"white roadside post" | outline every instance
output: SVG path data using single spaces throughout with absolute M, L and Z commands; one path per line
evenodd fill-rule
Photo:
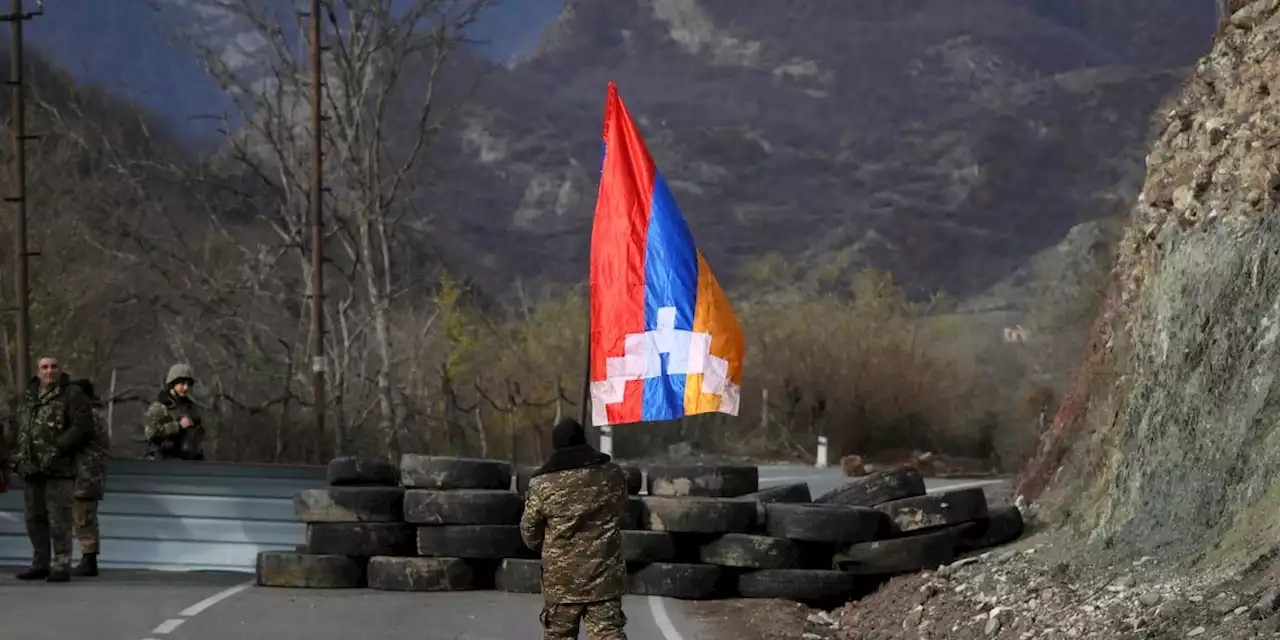
M 612 426 L 602 426 L 600 429 L 600 449 L 601 453 L 612 456 Z
M 817 441 L 817 451 L 815 467 L 820 468 L 824 468 L 828 467 L 828 440 L 826 436 L 818 436 Z

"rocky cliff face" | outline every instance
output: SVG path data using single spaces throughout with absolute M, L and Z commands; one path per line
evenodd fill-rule
M 773 0 L 571 0 L 534 55 L 511 68 L 496 70 L 464 119 L 456 145 L 449 149 L 430 208 L 454 255 L 463 256 L 482 279 L 502 282 L 515 272 L 577 282 L 585 272 L 590 223 L 598 177 L 600 119 L 606 81 L 616 80 L 716 272 L 728 281 L 765 252 L 777 251 L 803 266 L 889 267 L 908 284 L 974 294 L 1007 275 L 1034 253 L 1056 244 L 1072 226 L 1106 215 L 1138 193 L 1152 110 L 1185 78 L 1186 68 L 1207 50 L 1213 25 L 1213 3 L 1199 0 L 1156 0 L 1140 3 L 1044 0 L 909 0 L 777 2 Z
M 1280 379 L 1280 191 L 1280 0 L 1234 1 L 1233 15 L 1176 100 L 1159 113 L 1161 131 L 1147 159 L 1147 177 L 1122 240 L 1110 291 L 1096 325 L 1089 356 L 1073 395 L 1062 408 L 1037 457 L 1021 479 L 1020 491 L 1033 498 L 1048 484 L 1065 518 L 1092 542 L 1126 553 L 1166 550 L 1238 569 L 1267 556 L 1280 542 Z

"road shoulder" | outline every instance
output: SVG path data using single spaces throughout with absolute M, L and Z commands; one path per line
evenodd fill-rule
M 805 618 L 813 611 L 797 602 L 777 599 L 732 599 L 680 602 L 680 615 L 693 633 L 692 638 L 720 640 L 776 640 L 801 637 L 809 625 Z

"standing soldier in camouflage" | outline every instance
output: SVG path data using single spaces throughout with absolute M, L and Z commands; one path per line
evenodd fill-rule
M 39 360 L 37 377 L 30 382 L 18 410 L 12 454 L 13 470 L 24 479 L 24 513 L 28 534 L 33 547 L 33 560 L 30 568 L 16 575 L 19 580 L 45 579 L 51 582 L 69 581 L 73 539 L 72 508 L 75 473 L 75 456 L 87 445 L 93 434 L 93 414 L 89 399 L 79 387 L 71 384 L 54 357 L 44 357 Z
M 523 539 L 529 548 L 541 552 L 544 605 L 540 617 L 544 640 L 577 640 L 580 622 L 585 626 L 589 640 L 627 640 L 624 628 L 627 620 L 620 599 L 627 590 L 626 566 L 622 552 L 622 528 L 629 500 L 625 474 L 609 457 L 587 444 L 583 425 L 570 417 L 556 425 L 552 433 L 553 453 L 531 478 L 520 528 Z
M 104 498 L 107 461 L 109 457 L 110 439 L 105 421 L 96 413 L 102 404 L 95 394 L 93 385 L 87 378 L 74 381 L 91 400 L 91 405 L 95 411 L 93 436 L 86 447 L 76 456 L 76 478 L 73 493 L 73 519 L 76 536 L 79 540 L 81 549 L 81 562 L 74 571 L 77 576 L 92 577 L 98 575 L 98 557 L 100 550 L 100 531 L 98 513 L 99 502 Z
M 195 383 L 192 366 L 184 364 L 174 364 L 166 376 L 165 387 L 146 411 L 144 431 L 146 439 L 155 447 L 160 459 L 204 460 L 203 447 L 204 432 L 198 407 L 189 396 L 189 391 Z

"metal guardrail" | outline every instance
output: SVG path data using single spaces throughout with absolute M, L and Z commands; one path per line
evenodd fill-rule
M 188 570 L 253 571 L 258 552 L 268 550 L 291 550 L 304 542 L 306 526 L 296 520 L 292 498 L 298 490 L 325 486 L 325 467 L 246 465 L 211 462 L 114 460 L 109 463 L 105 499 L 100 503 L 101 567 L 164 570 Z M 0 495 L 0 565 L 26 565 L 31 559 L 31 546 L 24 527 L 22 480 L 12 476 L 9 492 Z M 74 554 L 79 557 L 78 542 Z

